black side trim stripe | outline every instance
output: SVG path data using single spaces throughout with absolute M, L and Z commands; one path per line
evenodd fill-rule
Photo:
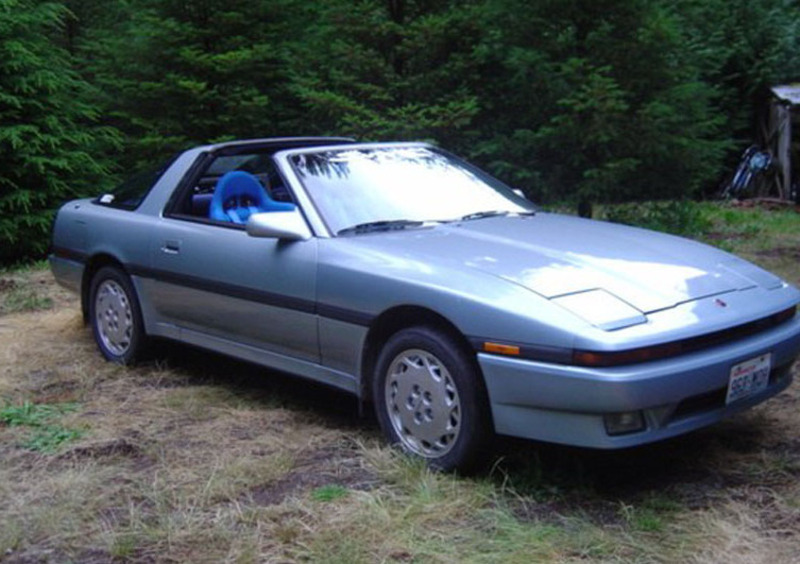
M 646 362 L 678 356 L 747 338 L 782 325 L 795 317 L 798 306 L 793 306 L 772 315 L 727 329 L 678 341 L 674 341 L 655 345 L 616 351 L 589 351 L 555 347 L 542 346 L 477 337 L 469 337 L 469 341 L 476 352 L 486 352 L 485 343 L 492 343 L 519 348 L 519 355 L 502 355 L 514 358 L 596 368 L 619 366 Z M 590 362 L 580 357 L 593 357 Z M 487 354 L 497 354 L 492 351 Z
M 83 263 L 87 263 L 88 257 L 86 254 L 63 247 L 53 247 L 52 251 L 53 255 L 57 258 Z
M 374 315 L 320 303 L 317 308 L 317 313 L 323 317 L 356 325 L 365 326 L 369 326 L 375 317 Z
M 755 335 L 774 328 L 793 319 L 796 314 L 797 306 L 793 306 L 772 315 L 727 329 L 681 340 L 664 343 L 657 345 L 617 351 L 590 351 L 576 350 L 574 356 L 575 364 L 604 367 L 609 366 L 617 366 L 673 357 L 729 343 Z M 587 359 L 591 357 L 591 364 L 583 359 Z
M 257 290 L 237 285 L 219 282 L 157 269 L 153 269 L 136 265 L 126 265 L 128 272 L 134 275 L 176 285 L 231 297 L 275 307 L 311 314 L 316 314 L 331 319 L 361 326 L 368 326 L 376 316 L 360 312 L 323 304 L 318 304 L 313 301 L 286 295 Z

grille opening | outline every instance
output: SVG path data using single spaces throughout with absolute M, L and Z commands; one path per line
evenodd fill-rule
M 670 418 L 670 422 L 697 414 L 714 410 L 724 408 L 727 395 L 727 386 L 708 392 L 687 398 L 680 402 Z M 787 374 L 790 367 L 789 364 L 781 367 L 773 368 L 770 374 L 767 389 L 782 381 Z
M 690 397 L 680 402 L 672 415 L 671 420 L 676 420 L 696 414 L 724 407 L 727 394 L 727 387 L 723 387 L 706 393 Z

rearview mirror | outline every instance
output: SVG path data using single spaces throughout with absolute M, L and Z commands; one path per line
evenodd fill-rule
M 258 213 L 251 215 L 246 224 L 246 231 L 251 237 L 272 238 L 287 240 L 308 240 L 312 234 L 299 210 L 296 208 L 289 211 L 278 211 Z

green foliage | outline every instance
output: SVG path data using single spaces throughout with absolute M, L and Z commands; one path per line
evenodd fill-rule
M 66 411 L 74 410 L 75 406 L 71 404 L 64 406 L 59 406 L 47 404 L 35 404 L 27 401 L 22 404 L 17 406 L 13 405 L 7 405 L 0 410 L 0 421 L 10 426 L 29 426 L 38 427 L 42 426 L 50 420 Z
M 92 153 L 114 140 L 113 132 L 92 127 L 98 110 L 85 102 L 88 86 L 70 67 L 68 54 L 50 39 L 60 30 L 66 14 L 64 7 L 56 3 L 27 0 L 0 0 L 0 160 L 3 164 L 0 174 L 0 262 L 8 262 L 21 257 L 40 254 L 46 249 L 53 207 L 65 199 L 79 193 L 102 176 L 107 171 Z
M 695 202 L 687 200 L 676 200 L 628 204 L 610 206 L 605 209 L 605 219 L 614 222 L 641 227 L 688 237 L 699 238 L 710 231 L 712 224 L 703 207 Z
M 292 36 L 284 17 L 301 4 L 296 0 L 251 1 L 237 0 L 217 4 L 202 0 L 139 0 L 130 2 L 112 2 L 111 11 L 117 15 L 114 21 L 100 21 L 97 28 L 85 30 L 76 47 L 86 60 L 86 70 L 103 89 L 105 97 L 102 101 L 114 126 L 125 133 L 129 153 L 124 158 L 125 165 L 139 168 L 165 158 L 167 154 L 190 145 L 216 140 L 302 133 L 284 125 L 292 120 L 294 109 L 287 103 L 288 73 L 293 63 L 284 57 Z
M 715 106 L 718 114 L 725 123 L 723 134 L 746 143 L 752 140 L 755 129 L 754 116 L 762 107 L 769 86 L 785 81 L 796 80 L 800 75 L 800 7 L 793 0 L 680 0 L 665 4 L 678 21 L 695 65 L 700 69 L 700 76 L 707 83 L 713 85 L 718 94 Z
M 546 202 L 566 199 L 604 201 L 642 200 L 696 195 L 700 187 L 716 179 L 728 140 L 720 134 L 722 119 L 714 112 L 715 86 L 704 81 L 678 21 L 660 2 L 650 0 L 542 1 L 529 4 L 520 0 L 498 0 L 493 3 L 502 32 L 497 42 L 486 47 L 496 62 L 498 78 L 483 93 L 484 98 L 503 98 L 507 105 L 494 104 L 485 117 L 492 123 L 493 135 L 483 136 L 477 154 L 494 172 L 525 188 L 534 199 Z
M 77 410 L 77 405 L 73 403 L 51 404 L 35 404 L 27 401 L 20 405 L 7 405 L 0 410 L 0 422 L 12 427 L 17 426 L 33 427 L 33 431 L 23 443 L 24 448 L 41 452 L 52 452 L 65 443 L 78 439 L 82 434 L 80 430 L 66 428 L 55 421 L 59 416 Z
M 665 497 L 652 494 L 635 505 L 620 503 L 620 513 L 623 519 L 632 530 L 637 532 L 652 533 L 663 532 L 670 517 L 683 509 L 680 503 Z
M 471 87 L 479 73 L 476 45 L 484 32 L 485 24 L 479 14 L 480 2 L 426 2 L 407 0 L 388 2 L 336 0 L 319 6 L 319 24 L 308 30 L 308 40 L 297 49 L 298 59 L 305 63 L 296 67 L 294 91 L 306 109 L 307 124 L 321 131 L 350 135 L 363 139 L 433 139 L 457 149 L 462 135 L 481 109 Z
M 325 502 L 329 502 L 347 496 L 349 492 L 347 488 L 337 484 L 331 484 L 322 486 L 315 489 L 311 492 L 311 498 L 316 501 Z
M 80 438 L 84 434 L 79 430 L 66 428 L 59 426 L 47 426 L 39 429 L 26 441 L 22 445 L 30 450 L 46 453 L 50 453 L 55 451 L 63 444 L 74 441 Z
M 324 134 L 348 135 L 361 139 L 428 139 L 465 155 L 541 202 L 570 201 L 616 202 L 690 198 L 713 192 L 753 131 L 754 116 L 772 84 L 800 77 L 800 7 L 792 0 L 333 0 L 233 0 L 221 4 L 205 0 L 0 0 L 0 215 L 0 263 L 43 253 L 54 208 L 68 197 L 100 193 L 114 177 L 165 159 L 170 153 L 193 144 L 234 138 Z

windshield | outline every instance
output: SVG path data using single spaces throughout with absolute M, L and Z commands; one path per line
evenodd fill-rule
M 433 222 L 452 221 L 471 216 L 475 218 L 507 213 L 529 213 L 534 211 L 533 205 L 496 179 L 452 156 L 431 147 L 398 145 L 360 148 L 344 148 L 315 152 L 305 152 L 291 156 L 290 160 L 309 194 L 333 233 L 376 222 Z

